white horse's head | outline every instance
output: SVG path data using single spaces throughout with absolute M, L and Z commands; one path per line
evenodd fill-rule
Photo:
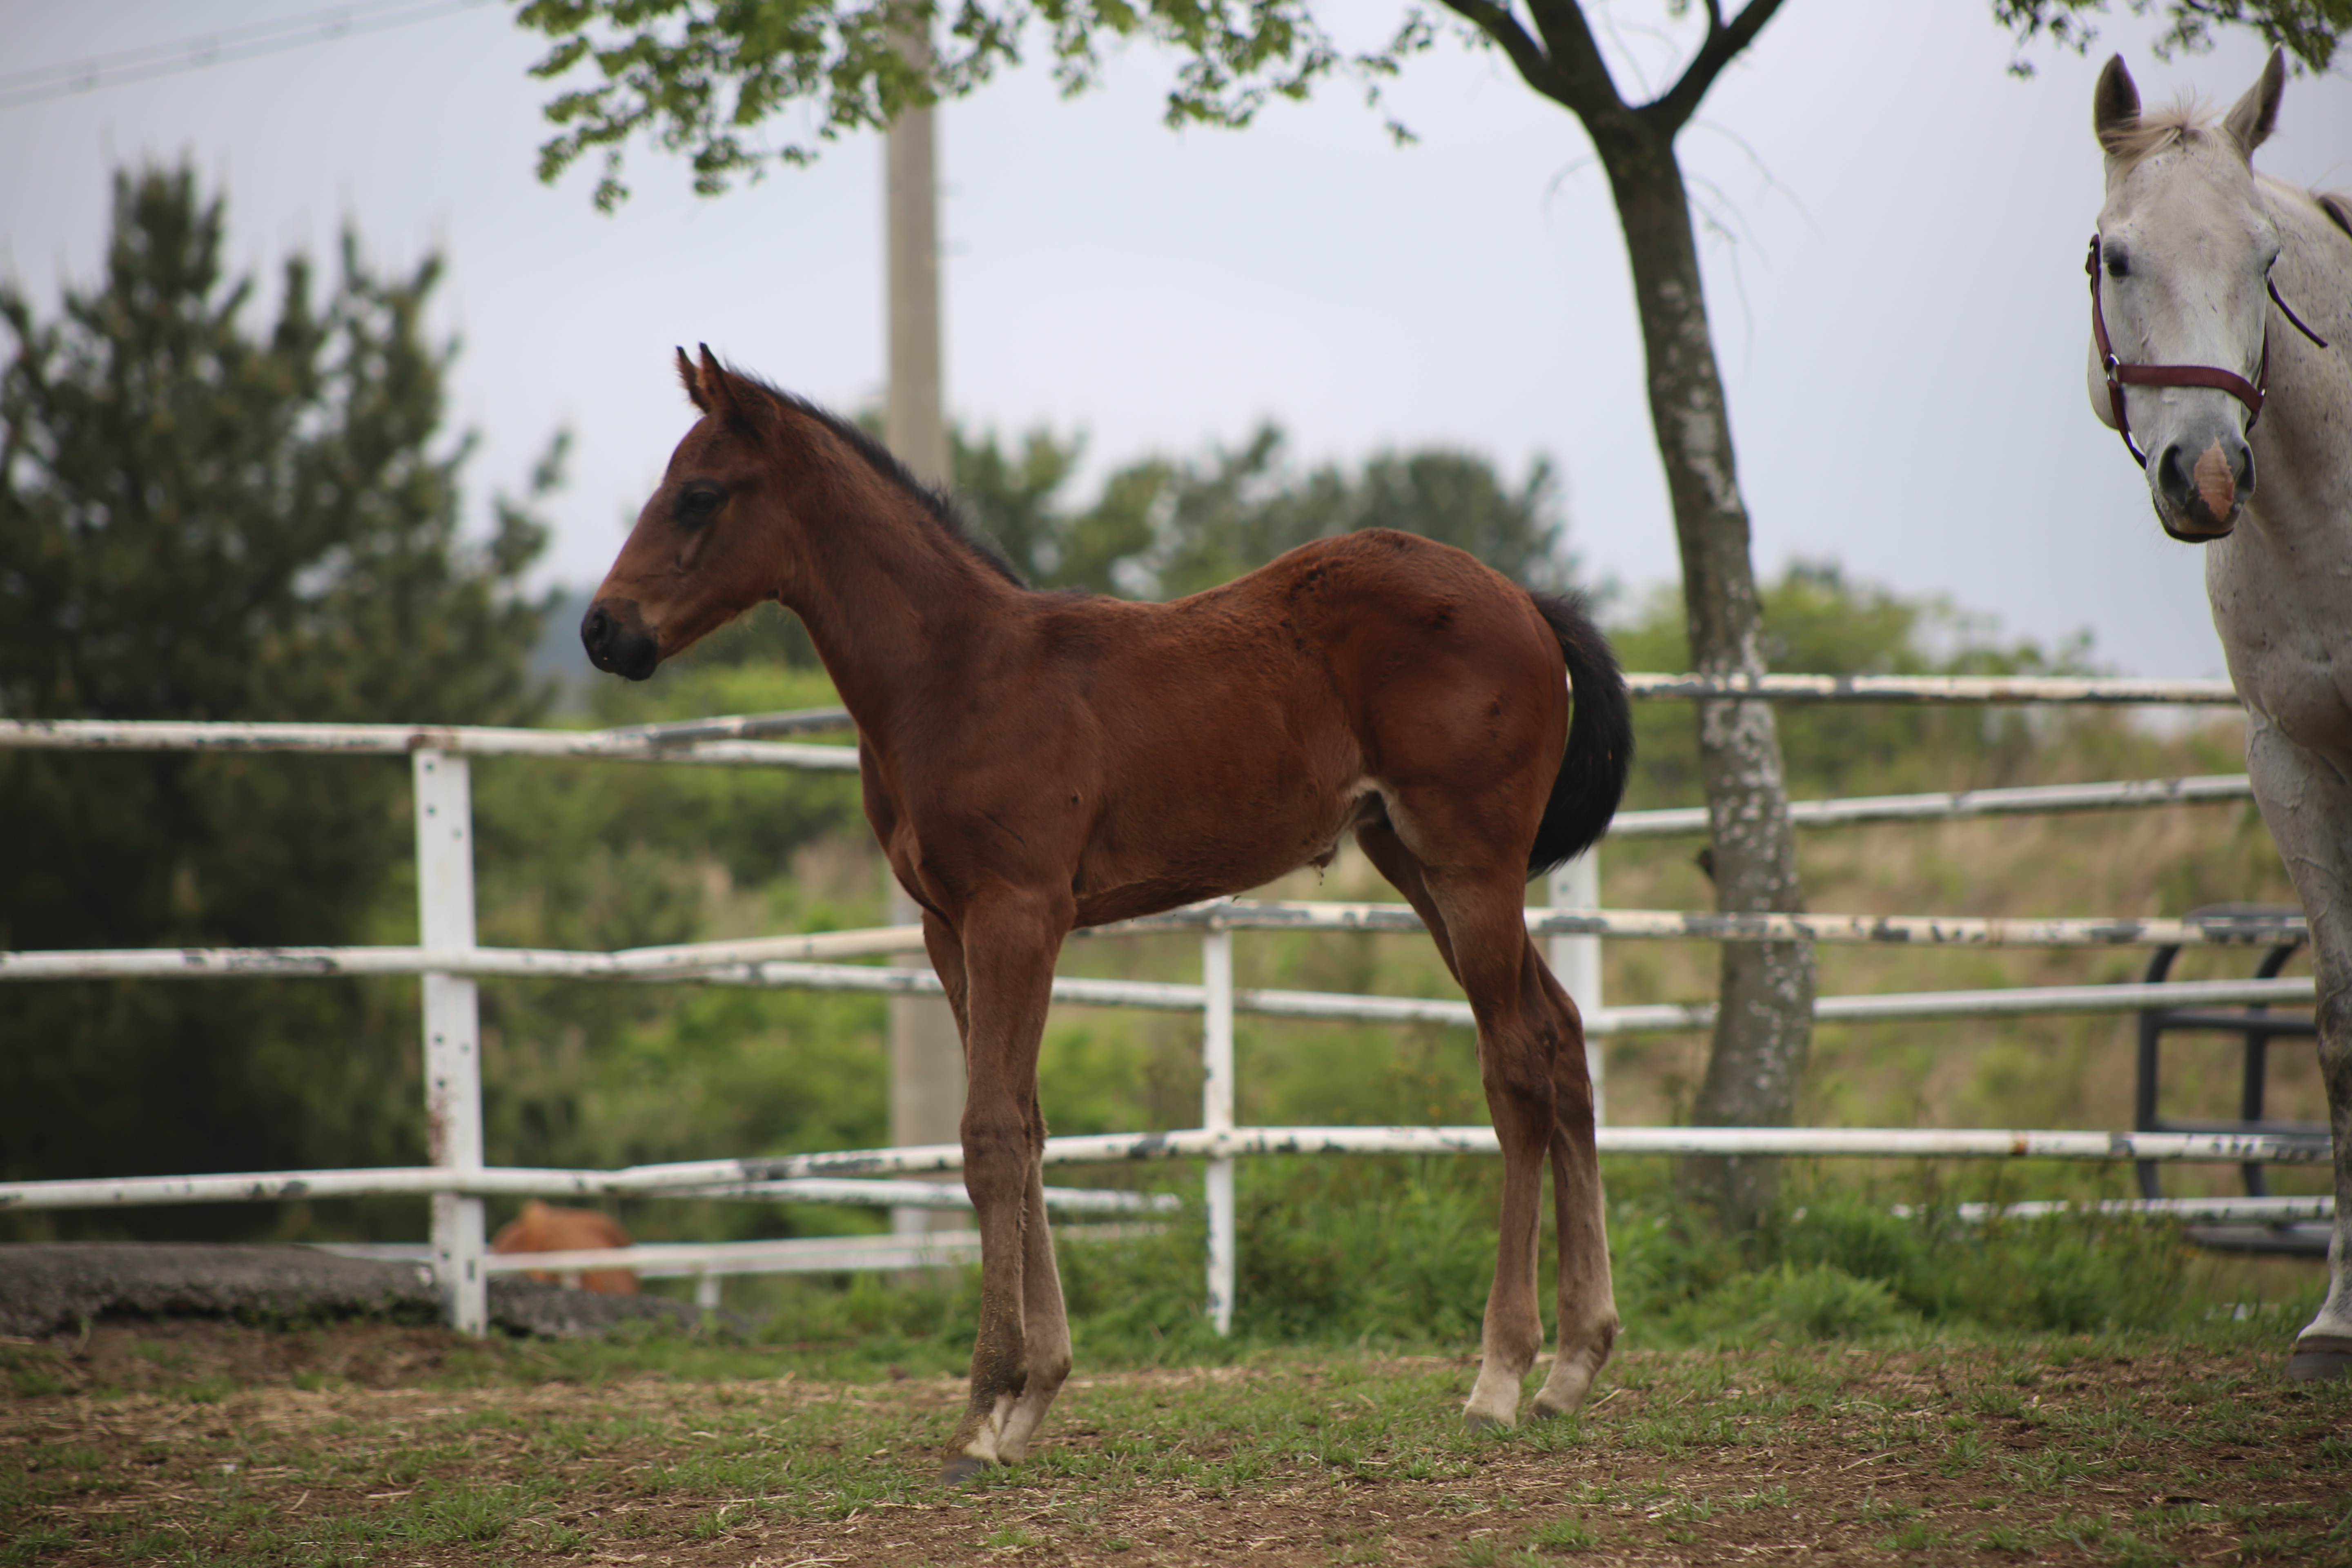
M 2168 535 L 2198 542 L 2225 536 L 2234 527 L 2258 480 L 2248 440 L 2263 379 L 2268 276 L 2281 242 L 2257 195 L 2250 155 L 2274 128 L 2284 79 L 2284 57 L 2274 50 L 2261 77 L 2216 127 L 2184 107 L 2142 116 L 2137 91 L 2119 56 L 2110 60 L 2095 87 L 2095 127 L 2105 156 L 2105 195 L 2091 261 L 2111 360 L 2094 342 L 2088 385 L 2100 420 L 2124 428 L 2144 459 L 2155 510 Z M 2204 384 L 2181 384 L 2179 377 L 2116 377 L 2116 365 L 2221 372 Z

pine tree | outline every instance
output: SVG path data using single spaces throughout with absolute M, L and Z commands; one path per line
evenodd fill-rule
M 66 718 L 528 722 L 543 704 L 525 671 L 541 614 L 518 587 L 544 535 L 524 510 L 504 503 L 486 548 L 460 541 L 458 474 L 468 443 L 442 434 L 448 349 L 425 338 L 421 319 L 439 263 L 388 281 L 371 272 L 346 234 L 339 283 L 322 302 L 305 258 L 289 258 L 267 332 L 247 331 L 255 283 L 223 271 L 224 204 L 203 198 L 187 171 L 119 174 L 103 278 L 43 321 L 18 290 L 0 285 L 0 310 L 16 340 L 0 395 L 0 715 Z M 415 1162 L 422 1156 L 413 985 L 313 981 L 15 985 L 0 1010 L 0 1169 L 11 1179 Z M 0 752 L 0 946 L 7 949 L 327 943 L 408 939 L 399 910 L 411 853 L 405 769 L 388 759 L 18 752 Z M 237 1234 L 277 1224 L 272 1209 L 197 1215 L 170 1209 L 56 1220 L 67 1234 Z M 551 486 L 560 444 L 538 478 Z

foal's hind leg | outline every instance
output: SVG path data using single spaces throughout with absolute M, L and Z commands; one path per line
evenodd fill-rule
M 1538 977 L 1546 974 L 1525 932 L 1518 866 L 1507 859 L 1474 868 L 1432 868 L 1412 852 L 1393 827 L 1379 823 L 1360 830 L 1359 840 L 1370 857 L 1421 914 L 1471 1002 L 1477 1026 L 1481 1074 L 1502 1153 L 1505 1175 L 1495 1274 L 1482 1329 L 1482 1364 L 1465 1407 L 1465 1422 L 1476 1428 L 1515 1425 L 1523 1379 L 1541 1349 L 1543 1335 L 1537 1292 L 1542 1170 L 1555 1121 L 1552 1057 L 1560 1046 L 1561 1026 Z
M 1535 1401 L 1533 1414 L 1542 1419 L 1574 1412 L 1611 1354 L 1619 1325 L 1607 1244 L 1604 1195 L 1598 1164 L 1591 1076 L 1586 1063 L 1580 1017 L 1571 998 L 1547 968 L 1538 973 L 1557 1015 L 1571 1023 L 1554 1056 L 1555 1116 L 1550 1145 L 1556 1213 L 1558 1258 L 1556 1351 L 1551 1368 Z

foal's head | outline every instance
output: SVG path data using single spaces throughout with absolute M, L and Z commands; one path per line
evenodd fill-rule
M 2259 384 L 2263 361 L 2269 269 L 2280 254 L 2280 237 L 2259 199 L 2250 157 L 2275 125 L 2284 76 L 2284 60 L 2275 51 L 2260 79 L 2216 126 L 2184 107 L 2146 115 L 2120 56 L 2108 63 L 2095 90 L 2095 130 L 2106 156 L 2106 189 L 2094 255 L 2100 303 L 2114 354 L 2123 364 L 2214 367 Z M 2231 392 L 2210 386 L 2133 386 L 2124 393 L 2130 431 L 2147 455 L 2147 476 L 2160 523 L 2176 539 L 2203 542 L 2231 531 L 2257 479 L 2247 438 L 2253 414 Z M 2115 424 L 2106 380 L 2095 345 L 2089 380 L 2094 405 L 2103 422 Z
M 648 500 L 582 622 L 582 638 L 589 657 L 599 668 L 641 681 L 664 659 L 676 655 L 760 601 L 785 596 L 803 563 L 793 542 L 783 489 L 797 466 L 828 461 L 823 439 L 795 441 L 798 410 L 761 385 L 725 370 L 705 346 L 698 363 L 678 350 L 677 363 L 686 390 L 701 416 L 675 450 L 661 485 Z

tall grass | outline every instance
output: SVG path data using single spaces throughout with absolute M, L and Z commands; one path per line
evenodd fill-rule
M 1612 1160 L 1611 1245 L 1623 1346 L 1669 1349 L 1777 1342 L 1960 1340 L 2121 1333 L 2281 1337 L 2315 1308 L 2323 1280 L 2315 1268 L 2247 1269 L 2194 1251 L 2172 1223 L 2093 1213 L 1969 1225 L 1923 1180 L 1910 1184 L 1916 1202 L 1897 1214 L 1885 1189 L 1800 1167 L 1780 1205 L 1751 1237 L 1726 1240 L 1677 1206 L 1662 1161 Z M 1155 1235 L 1129 1240 L 1065 1242 L 1060 1262 L 1079 1358 L 1091 1367 L 1226 1362 L 1276 1348 L 1357 1346 L 1414 1353 L 1474 1354 L 1493 1264 L 1498 1172 L 1491 1160 L 1436 1157 L 1344 1162 L 1273 1159 L 1244 1164 L 1237 1174 L 1239 1269 L 1233 1336 L 1219 1340 L 1204 1319 L 1203 1230 L 1196 1205 Z M 742 1305 L 774 1314 L 767 1334 L 842 1373 L 884 1365 L 899 1372 L 959 1372 L 978 1304 L 976 1268 L 915 1284 L 880 1280 L 765 1282 Z

